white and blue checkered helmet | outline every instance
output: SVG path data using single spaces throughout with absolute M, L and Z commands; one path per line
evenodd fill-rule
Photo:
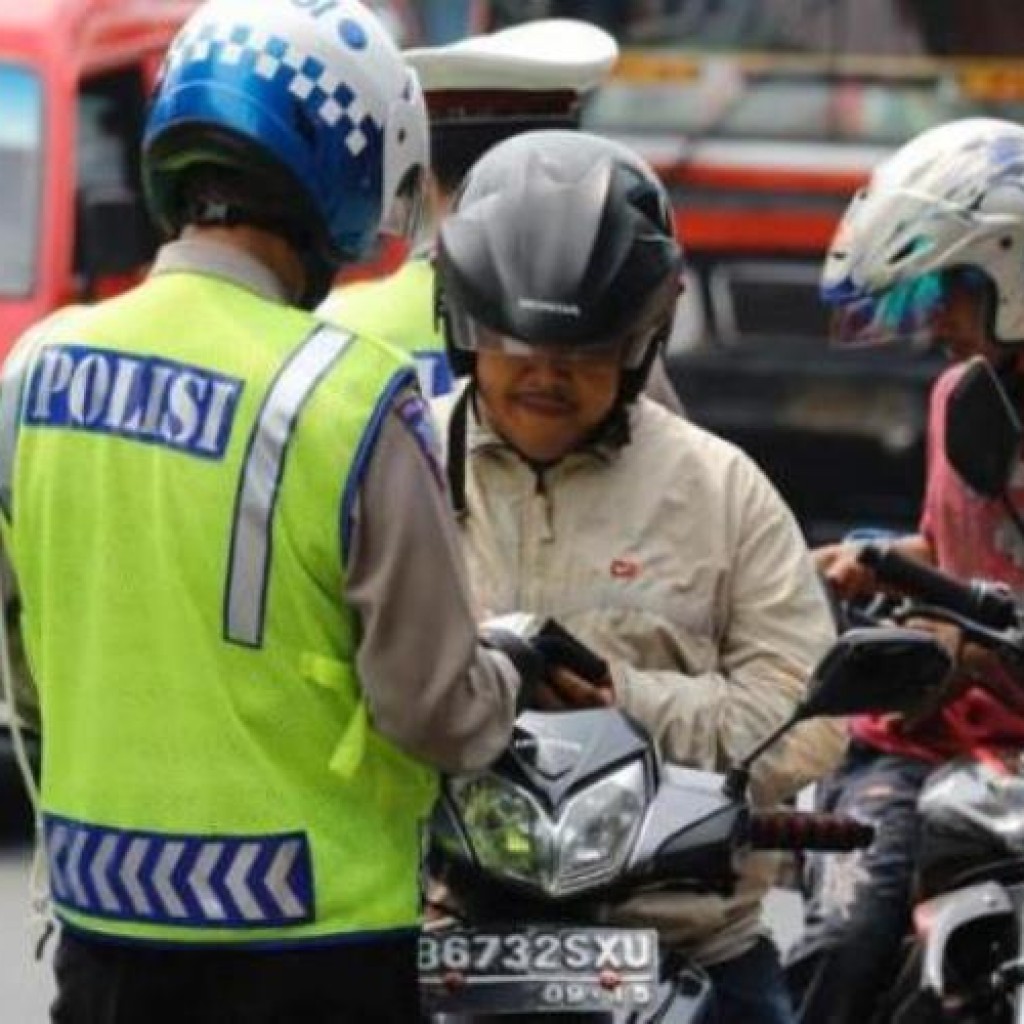
M 168 50 L 143 139 L 143 175 L 148 200 L 157 223 L 172 236 L 183 226 L 177 187 L 184 172 L 199 165 L 220 164 L 248 173 L 277 174 L 277 187 L 312 224 L 306 226 L 325 243 L 326 256 L 336 265 L 362 257 L 381 229 L 411 236 L 416 228 L 428 159 L 427 116 L 418 80 L 376 18 L 356 0 L 207 0 L 184 25 Z

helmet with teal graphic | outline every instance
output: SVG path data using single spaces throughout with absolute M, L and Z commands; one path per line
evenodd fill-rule
M 831 244 L 822 276 L 822 298 L 835 309 L 833 336 L 839 343 L 876 344 L 894 341 L 929 343 L 935 339 L 936 317 L 956 287 L 974 290 L 984 303 L 988 340 L 1007 347 L 1024 343 L 1024 126 L 998 119 L 968 118 L 943 124 L 917 135 L 876 168 L 867 185 L 854 196 Z

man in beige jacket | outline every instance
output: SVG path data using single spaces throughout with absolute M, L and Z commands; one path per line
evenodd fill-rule
M 809 673 L 834 637 L 827 605 L 794 518 L 761 471 L 738 449 L 664 410 L 641 395 L 646 373 L 665 338 L 680 291 L 682 260 L 663 186 L 633 153 L 607 140 L 581 133 L 535 132 L 501 143 L 473 168 L 439 239 L 438 270 L 449 355 L 470 384 L 437 406 L 448 441 L 447 470 L 481 617 L 521 610 L 554 617 L 610 663 L 605 694 L 646 725 L 667 757 L 690 766 L 722 770 L 785 719 L 802 696 Z M 751 857 L 735 897 L 647 896 L 621 908 L 624 920 L 657 925 L 665 938 L 709 966 L 723 1024 L 788 1024 L 792 1019 L 774 949 L 763 933 L 759 909 L 775 867 L 770 857 Z M 829 770 L 844 744 L 839 724 L 819 720 L 797 729 L 754 768 L 754 799 L 773 804 Z

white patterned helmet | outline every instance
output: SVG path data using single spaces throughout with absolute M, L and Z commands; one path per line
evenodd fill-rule
M 950 122 L 919 134 L 877 168 L 866 187 L 854 196 L 831 244 L 822 276 L 822 298 L 838 310 L 833 332 L 838 341 L 868 344 L 897 340 L 930 342 L 930 323 L 948 288 L 951 270 L 965 273 L 965 280 L 985 284 L 992 299 L 990 326 L 991 341 L 1009 345 L 1024 344 L 1024 127 L 1002 120 L 976 118 Z
M 154 217 L 167 234 L 177 233 L 183 222 L 179 189 L 184 175 L 198 166 L 219 165 L 262 183 L 264 193 L 284 197 L 283 208 L 307 229 L 330 269 L 363 256 L 380 230 L 390 228 L 410 237 L 415 230 L 428 160 L 428 132 L 425 106 L 417 78 L 373 14 L 356 0 L 208 0 L 188 19 L 168 51 L 144 132 L 142 162 L 145 191 Z

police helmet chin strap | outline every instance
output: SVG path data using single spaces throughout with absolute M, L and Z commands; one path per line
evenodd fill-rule
M 30 802 L 32 814 L 34 847 L 29 879 L 30 911 L 29 928 L 35 933 L 34 954 L 37 960 L 42 958 L 48 941 L 56 928 L 52 911 L 45 853 L 45 833 L 43 827 L 40 796 L 31 767 L 16 706 L 9 631 L 7 621 L 8 595 L 3 573 L 0 571 L 0 701 L 7 705 L 10 715 L 10 728 L 16 763 Z

